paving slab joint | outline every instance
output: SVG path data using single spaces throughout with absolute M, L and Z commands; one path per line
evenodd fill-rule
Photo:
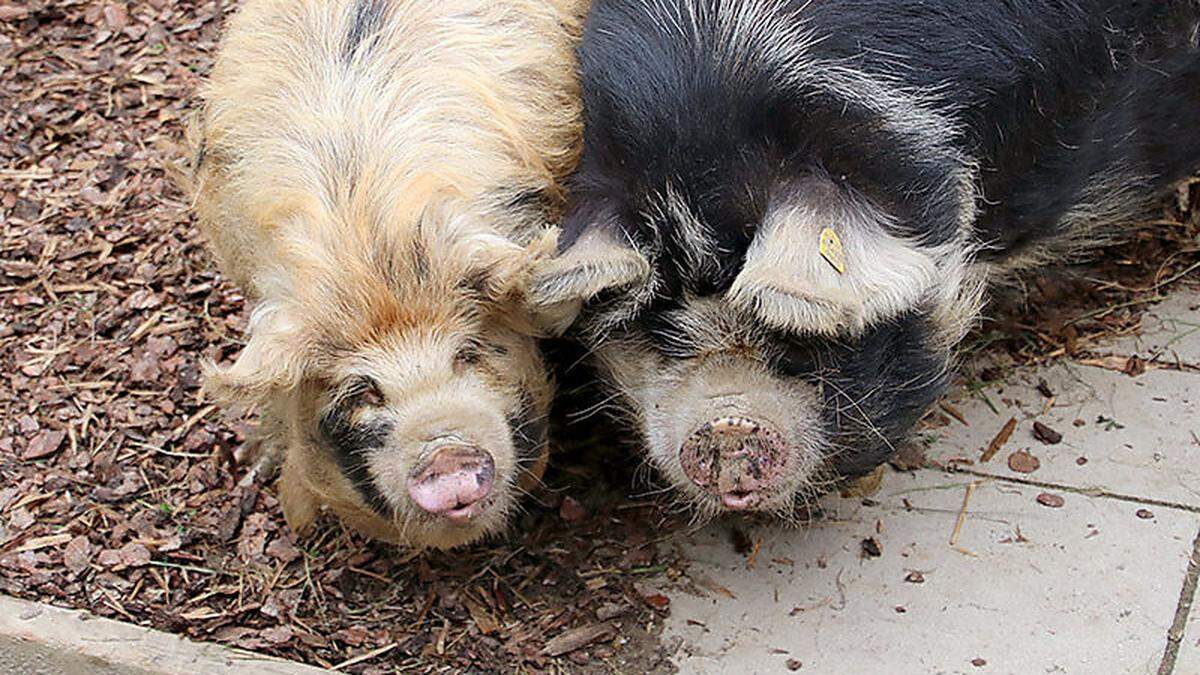
M 1200 514 L 1200 505 L 1195 505 L 1149 497 L 1144 497 L 1113 492 L 1101 487 L 1081 487 L 1043 481 L 1027 478 L 994 474 L 960 466 L 941 466 L 931 463 L 926 463 L 923 468 L 942 472 L 963 474 L 993 480 L 1092 497 L 1110 499 L 1142 505 L 1160 507 Z
M 1198 582 L 1200 578 L 1200 532 L 1198 532 L 1194 542 L 1184 582 L 1172 625 L 1168 632 L 1164 654 L 1158 670 L 1158 675 L 1170 675 L 1174 672 L 1179 650 L 1183 640 L 1194 601 Z

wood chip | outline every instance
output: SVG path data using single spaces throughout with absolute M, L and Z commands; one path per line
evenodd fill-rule
M 21 454 L 21 459 L 26 460 L 33 460 L 47 457 L 57 452 L 66 436 L 65 432 L 61 431 L 43 431 L 32 439 Z
M 882 556 L 882 548 L 877 538 L 864 538 L 861 543 L 861 557 L 865 559 L 868 558 L 877 558 Z
M 877 494 L 882 485 L 884 477 L 884 467 L 881 465 L 869 474 L 852 480 L 846 483 L 841 491 L 841 495 L 845 498 L 868 497 Z
M 1012 416 L 996 436 L 992 440 L 981 456 L 980 462 L 988 462 L 993 458 L 1010 438 L 1015 430 L 1017 425 L 1017 419 Z
M 632 609 L 629 605 L 621 603 L 606 603 L 596 610 L 596 614 L 598 619 L 602 621 L 609 621 L 627 613 Z
M 961 507 L 956 518 L 956 522 L 949 541 L 950 547 L 957 547 L 957 543 L 966 519 L 970 501 L 977 486 L 977 482 L 971 482 L 966 487 Z
M 92 546 L 87 536 L 80 535 L 70 540 L 63 552 L 63 562 L 65 567 L 73 573 L 78 574 L 89 568 L 92 555 Z
M 726 587 L 721 585 L 707 576 L 694 574 L 688 575 L 696 585 L 733 600 L 737 599 L 736 594 Z M 647 603 L 658 609 L 665 609 L 666 603 L 662 607 L 658 607 L 647 598 Z M 669 605 L 669 598 L 667 602 Z
M 1055 394 L 1045 379 L 1039 379 L 1037 387 L 1038 391 L 1044 398 L 1051 399 L 1055 398 Z
M 954 406 L 945 402 L 939 404 L 940 408 L 956 420 L 965 426 L 970 426 L 970 424 L 962 413 Z
M 1033 425 L 1033 434 L 1036 439 L 1047 445 L 1055 445 L 1059 443 L 1063 440 L 1062 434 L 1050 427 L 1040 422 L 1035 421 Z
M 1101 368 L 1125 374 L 1131 377 L 1137 377 L 1145 373 L 1147 369 L 1147 365 L 1145 361 L 1136 355 L 1125 356 L 1114 355 L 1098 358 L 1084 359 L 1077 362 L 1082 365 Z
M 338 671 L 377 657 L 394 649 L 399 646 L 399 642 L 394 642 L 361 655 L 354 657 L 333 666 L 330 670 L 334 671 Z
M 903 444 L 892 459 L 890 463 L 893 467 L 899 471 L 914 471 L 923 467 L 926 462 L 926 449 L 922 444 L 910 441 Z
M 598 623 L 570 630 L 548 641 L 542 651 L 544 655 L 555 657 L 569 653 L 612 635 L 614 631 L 613 626 L 607 623 Z
M 473 598 L 467 597 L 464 602 L 475 624 L 483 635 L 490 635 L 496 632 L 500 628 L 500 624 L 492 615 L 482 603 Z
M 73 535 L 64 533 L 65 534 L 51 535 L 29 539 L 15 550 L 16 553 L 38 550 L 68 542 L 73 539 Z
M 645 603 L 652 608 L 660 611 L 664 611 L 670 606 L 670 600 L 667 596 L 660 594 L 652 594 L 642 597 Z M 731 597 L 736 597 L 732 593 L 725 589 L 726 593 Z

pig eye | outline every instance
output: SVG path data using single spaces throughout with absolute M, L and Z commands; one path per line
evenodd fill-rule
M 351 383 L 346 396 L 347 400 L 353 401 L 355 405 L 374 407 L 380 407 L 384 405 L 386 400 L 381 388 L 375 380 L 366 376 L 355 377 Z
M 454 357 L 454 364 L 456 368 L 469 367 L 478 364 L 482 357 L 482 350 L 480 346 L 473 341 L 467 341 L 456 353 Z

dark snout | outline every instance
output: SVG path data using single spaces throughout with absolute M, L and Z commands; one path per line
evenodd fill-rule
M 686 440 L 680 450 L 680 458 L 684 472 L 700 488 L 719 497 L 726 507 L 735 510 L 753 510 L 776 489 L 784 478 L 787 452 L 785 441 L 779 433 L 759 422 L 748 418 L 731 416 L 716 419 L 704 424 Z

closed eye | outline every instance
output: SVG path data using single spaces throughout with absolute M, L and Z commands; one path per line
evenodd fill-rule
M 456 370 L 460 370 L 464 368 L 475 366 L 482 360 L 483 352 L 483 348 L 481 344 L 474 340 L 467 340 L 457 351 L 454 356 L 454 366 Z
M 386 403 L 386 398 L 376 380 L 368 376 L 360 375 L 350 379 L 341 397 L 343 404 L 352 407 L 383 407 Z

